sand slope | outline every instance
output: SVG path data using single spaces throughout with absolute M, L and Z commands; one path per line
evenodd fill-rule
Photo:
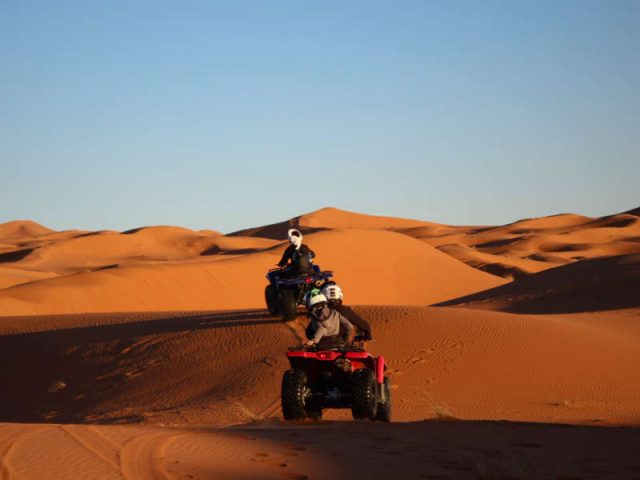
M 434 304 L 437 298 L 452 298 L 454 292 L 462 290 L 479 291 L 504 283 L 503 279 L 475 270 L 428 245 L 401 234 L 382 230 L 338 230 L 327 232 L 320 232 L 309 235 L 305 239 L 317 254 L 317 263 L 332 269 L 345 292 L 347 302 L 354 304 Z
M 0 451 L 3 475 L 27 479 L 66 478 L 351 478 L 357 474 L 386 479 L 391 471 L 406 478 L 433 476 L 456 478 L 506 478 L 551 476 L 636 478 L 639 430 L 602 428 L 611 424 L 640 425 L 640 413 L 636 400 L 640 383 L 639 310 L 549 316 L 524 315 L 451 308 L 374 306 L 357 309 L 373 326 L 376 342 L 370 344 L 372 352 L 384 354 L 391 368 L 395 420 L 415 422 L 382 424 L 327 421 L 350 418 L 347 411 L 329 411 L 323 424 L 281 424 L 278 401 L 280 378 L 287 365 L 283 353 L 286 346 L 299 341 L 304 322 L 283 323 L 259 311 L 165 314 L 67 315 L 0 319 L 1 422 L 79 422 L 88 424 L 0 424 Z M 601 428 L 557 425 L 568 423 L 601 425 Z M 134 426 L 98 425 L 102 423 L 139 424 Z
M 196 479 L 347 479 L 358 478 L 387 479 L 391 475 L 400 478 L 500 479 L 505 478 L 601 478 L 634 479 L 640 466 L 634 451 L 640 437 L 638 430 L 491 422 L 418 422 L 386 425 L 339 423 L 323 426 L 301 425 L 291 429 L 278 424 L 262 423 L 224 430 L 199 427 L 152 427 L 0 424 L 0 451 L 5 475 L 25 479 L 53 478 L 70 479 L 78 478 L 148 480 L 183 478 Z
M 636 210 L 600 218 L 564 215 L 520 221 L 497 227 L 450 226 L 325 209 L 291 220 L 230 235 L 171 227 L 146 227 L 125 232 L 55 232 L 28 221 L 0 225 L 0 423 L 0 439 L 1 478 L 39 479 L 302 478 L 525 478 L 637 478 L 640 413 L 640 301 L 640 229 Z M 351 422 L 349 411 L 328 410 L 322 423 L 282 424 L 279 401 L 281 375 L 287 368 L 286 347 L 302 342 L 305 318 L 285 323 L 263 310 L 264 271 L 280 259 L 288 227 L 301 227 L 321 266 L 333 269 L 348 301 L 373 327 L 372 353 L 384 355 L 389 365 L 396 423 Z M 427 307 L 438 302 L 451 306 Z
M 437 247 L 442 251 L 474 267 L 509 279 L 585 259 L 606 256 L 640 253 L 640 220 L 629 212 L 595 219 L 572 214 L 565 214 L 533 219 L 527 219 L 496 227 L 453 227 L 447 226 L 408 228 L 402 232 Z
M 152 261 L 173 260 L 198 255 L 213 242 L 217 234 L 200 234 L 189 230 L 176 227 L 149 227 L 123 233 L 113 231 L 83 232 L 55 239 L 50 237 L 25 245 L 22 251 L 27 254 L 13 262 L 11 267 L 33 270 L 56 272 L 61 275 L 132 261 Z
M 267 268 L 276 263 L 285 247 L 286 230 L 293 226 L 301 229 L 306 235 L 305 241 L 318 253 L 317 263 L 325 269 L 333 269 L 353 304 L 430 304 L 449 300 L 495 287 L 516 278 L 586 259 L 640 253 L 640 220 L 630 212 L 595 219 L 571 214 L 522 220 L 498 227 L 455 227 L 426 222 L 358 214 L 332 208 L 327 208 L 278 223 L 225 235 L 212 231 L 194 231 L 177 227 L 143 227 L 123 232 L 106 231 L 90 232 L 71 231 L 55 232 L 32 222 L 11 222 L 0 226 L 0 315 L 86 312 L 252 308 L 262 305 L 263 275 Z M 374 285 L 384 284 L 384 288 L 370 288 Z
M 532 275 L 524 276 L 509 284 L 442 303 L 442 305 L 463 305 L 467 307 L 529 313 L 582 312 L 636 307 L 640 307 L 640 254 L 633 254 L 589 259 L 548 270 Z
M 209 255 L 210 245 L 199 257 L 171 262 L 136 262 L 131 259 L 128 264 L 111 264 L 88 271 L 0 290 L 0 312 L 4 315 L 85 312 L 181 310 L 205 310 L 215 308 L 256 308 L 264 305 L 263 293 L 266 282 L 263 274 L 280 259 L 285 244 L 263 239 L 248 239 L 244 237 L 216 237 L 212 241 L 216 249 L 228 248 L 223 254 Z M 318 265 L 334 270 L 337 280 L 342 283 L 352 303 L 397 304 L 428 304 L 449 299 L 502 284 L 505 280 L 471 268 L 423 243 L 395 232 L 372 230 L 329 230 L 308 235 L 306 240 L 316 251 Z M 102 242 L 113 235 L 96 235 L 88 238 Z M 230 244 L 244 248 L 235 256 Z M 383 282 L 384 288 L 371 287 Z M 74 251 L 64 242 L 68 252 Z
M 279 381 L 287 365 L 284 355 L 287 346 L 300 343 L 305 321 L 283 323 L 259 310 L 215 313 L 78 315 L 0 319 L 0 347 L 4 365 L 18 364 L 21 371 L 4 367 L 0 373 L 3 421 L 141 421 L 146 422 L 233 423 L 279 415 Z M 372 325 L 376 341 L 369 345 L 371 351 L 387 357 L 394 386 L 395 420 L 419 420 L 445 415 L 463 419 L 507 419 L 519 421 L 640 424 L 640 410 L 636 402 L 640 387 L 640 357 L 637 352 L 640 329 L 637 310 L 553 316 L 520 315 L 455 308 L 371 306 L 357 309 Z M 330 414 L 328 418 L 349 418 L 349 414 Z
M 0 224 L 0 238 L 5 239 L 11 239 L 16 240 L 35 237 L 53 232 L 54 231 L 33 221 L 25 220 L 18 220 Z
M 331 206 L 320 210 L 296 217 L 283 222 L 241 230 L 230 234 L 232 237 L 237 235 L 278 239 L 286 239 L 288 229 L 293 228 L 299 229 L 304 234 L 326 229 L 383 229 L 390 230 L 437 226 L 435 223 L 416 220 L 362 214 L 338 209 Z

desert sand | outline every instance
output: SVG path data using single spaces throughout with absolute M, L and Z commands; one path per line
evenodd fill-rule
M 279 223 L 224 235 L 212 230 L 194 231 L 177 227 L 146 227 L 125 232 L 54 231 L 30 221 L 0 224 L 0 454 L 2 479 L 93 478 L 99 479 L 258 478 L 407 478 L 638 478 L 640 474 L 640 286 L 640 221 L 638 209 L 597 219 L 569 214 L 518 221 L 504 226 L 456 226 L 359 214 L 328 208 Z M 263 306 L 264 272 L 280 259 L 288 227 L 300 228 L 322 267 L 332 270 L 345 291 L 345 301 L 373 325 L 374 340 L 367 349 L 388 359 L 393 395 L 393 423 L 353 422 L 348 411 L 328 410 L 322 422 L 284 423 L 279 404 L 280 379 L 287 366 L 285 349 L 302 341 L 305 317 L 287 323 L 267 313 Z

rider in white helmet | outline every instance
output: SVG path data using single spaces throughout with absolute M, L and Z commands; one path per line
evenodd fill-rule
M 315 254 L 307 245 L 302 243 L 302 235 L 300 231 L 296 229 L 288 229 L 288 236 L 290 244 L 285 251 L 278 265 L 282 268 L 286 266 L 285 275 L 295 275 L 308 273 L 312 273 L 312 264 Z
M 371 328 L 368 322 L 361 317 L 349 307 L 342 304 L 344 298 L 342 288 L 334 282 L 328 282 L 322 289 L 322 293 L 327 299 L 329 306 L 337 310 L 342 315 L 348 319 L 361 333 L 363 338 L 368 341 L 372 340 Z
M 320 349 L 344 346 L 349 338 L 354 327 L 346 318 L 334 309 L 329 307 L 327 298 L 318 290 L 310 292 L 308 299 L 308 303 L 309 315 L 311 322 L 309 327 L 312 334 L 304 346 L 312 346 L 317 345 Z

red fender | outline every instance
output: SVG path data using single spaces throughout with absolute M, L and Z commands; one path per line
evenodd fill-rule
M 385 360 L 383 356 L 379 356 L 377 359 L 376 366 L 376 375 L 377 381 L 380 385 L 384 383 L 384 372 L 386 369 L 386 365 Z

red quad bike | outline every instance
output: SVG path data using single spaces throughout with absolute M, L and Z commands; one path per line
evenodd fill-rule
M 383 356 L 375 357 L 363 349 L 352 346 L 327 350 L 318 350 L 314 348 L 291 347 L 286 354 L 292 367 L 284 373 L 282 381 L 281 400 L 283 413 L 285 420 L 300 420 L 306 418 L 321 419 L 323 408 L 351 408 L 353 419 L 362 419 L 379 420 L 389 422 L 391 418 L 391 395 L 389 378 L 384 375 L 387 368 Z

